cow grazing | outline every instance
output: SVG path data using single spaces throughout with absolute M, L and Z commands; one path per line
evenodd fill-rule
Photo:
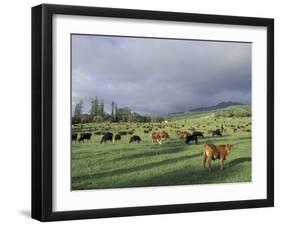
M 136 135 L 135 135 L 131 137 L 129 143 L 135 142 L 139 142 L 138 143 L 141 141 L 142 141 L 140 137 Z
M 194 135 L 198 137 L 204 138 L 203 132 L 197 131 L 195 131 L 191 134 Z
M 196 135 L 188 135 L 186 138 L 186 144 L 190 144 L 190 141 L 194 141 L 197 145 L 198 142 L 198 139 Z
M 163 131 L 161 132 L 152 132 L 152 143 L 157 143 L 157 141 L 160 145 L 162 142 L 162 141 L 167 140 L 165 139 L 170 138 L 167 132 Z
M 191 135 L 189 132 L 185 131 L 177 131 L 177 136 L 178 134 L 179 138 L 184 139 L 189 135 Z
M 102 144 L 107 142 L 108 141 L 113 142 L 113 134 L 110 132 L 105 133 L 102 137 L 102 138 L 100 142 Z
M 80 137 L 78 141 L 80 142 L 83 141 L 84 143 L 84 140 L 90 140 L 92 135 L 92 133 L 80 133 Z
M 76 142 L 77 140 L 78 134 L 77 133 L 73 133 L 72 136 L 72 141 Z
M 222 138 L 222 135 L 219 129 L 215 129 L 217 130 L 212 131 L 212 136 L 221 136 Z
M 114 142 L 118 140 L 121 140 L 121 134 L 118 133 L 114 135 L 113 143 Z
M 131 135 L 134 133 L 134 130 L 130 131 L 128 131 L 128 134 Z
M 221 161 L 221 170 L 223 170 L 224 166 L 224 162 L 229 154 L 231 150 L 234 145 L 232 144 L 225 144 L 219 145 L 209 144 L 205 144 L 204 146 L 203 163 L 204 169 L 206 165 L 206 161 L 208 161 L 208 167 L 210 171 L 211 169 L 211 161 L 213 160 L 220 159 Z

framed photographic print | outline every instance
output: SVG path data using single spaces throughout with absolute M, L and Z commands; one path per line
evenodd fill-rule
M 32 217 L 41 221 L 47 221 L 126 216 L 263 207 L 274 206 L 274 23 L 273 19 L 124 9 L 55 5 L 43 4 L 32 8 Z

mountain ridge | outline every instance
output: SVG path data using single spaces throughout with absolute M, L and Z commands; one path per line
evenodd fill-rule
M 188 111 L 192 112 L 197 112 L 208 111 L 220 109 L 225 108 L 231 106 L 244 105 L 244 104 L 237 102 L 228 101 L 224 102 L 221 102 L 216 105 L 207 107 L 203 107 L 195 108 Z

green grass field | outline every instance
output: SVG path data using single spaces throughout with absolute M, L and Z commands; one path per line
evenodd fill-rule
M 122 136 L 121 140 L 114 143 L 100 144 L 101 135 L 93 135 L 91 141 L 83 143 L 76 142 L 72 144 L 72 190 L 91 189 L 120 188 L 129 187 L 159 186 L 201 184 L 222 183 L 251 182 L 251 132 L 244 130 L 251 129 L 251 116 L 246 116 L 240 117 L 240 114 L 224 117 L 225 113 L 216 118 L 217 113 L 242 112 L 250 110 L 243 107 L 227 108 L 223 111 L 216 111 L 201 113 L 185 114 L 168 117 L 168 123 L 160 125 L 165 128 L 158 129 L 158 131 L 166 130 L 171 137 L 160 145 L 151 143 L 151 131 L 149 134 L 145 133 L 143 126 L 150 124 L 132 123 L 113 123 L 109 124 L 103 123 L 91 125 L 84 125 L 82 129 L 72 127 L 75 132 L 86 130 L 110 129 L 113 133 L 121 129 L 134 130 L 134 135 L 139 135 L 143 141 L 139 143 L 133 143 L 129 144 L 129 139 L 131 135 Z M 203 169 L 203 145 L 206 143 L 221 144 L 236 144 L 225 162 L 225 168 L 222 172 L 220 169 L 220 160 L 212 161 L 212 170 Z M 177 137 L 176 130 L 183 131 L 193 127 L 198 131 L 204 132 L 205 137 L 199 140 L 198 144 L 187 145 L 184 140 Z M 222 124 L 227 131 L 223 133 L 223 137 L 214 137 L 206 131 L 213 129 L 219 128 Z M 246 127 L 233 132 L 233 127 L 243 126 Z M 152 128 L 156 128 L 161 124 L 155 123 Z

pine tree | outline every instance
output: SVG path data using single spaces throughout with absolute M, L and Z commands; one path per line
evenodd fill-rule
M 82 114 L 83 104 L 83 100 L 81 99 L 75 106 L 74 112 L 74 116 L 76 116 L 76 117 L 81 115 Z
M 104 116 L 104 101 L 102 100 L 100 101 L 99 110 L 99 115 L 102 119 Z
M 115 104 L 114 106 L 114 101 L 112 101 L 111 108 L 112 106 L 111 117 L 111 121 L 114 121 L 115 119 L 114 108 Z
M 96 116 L 100 115 L 99 114 L 99 101 L 97 96 L 94 96 L 96 97 L 92 99 L 91 103 L 91 107 L 90 114 Z
M 119 120 L 119 116 L 117 104 L 115 102 L 114 110 L 115 108 L 115 118 L 114 116 L 115 121 L 118 121 Z

